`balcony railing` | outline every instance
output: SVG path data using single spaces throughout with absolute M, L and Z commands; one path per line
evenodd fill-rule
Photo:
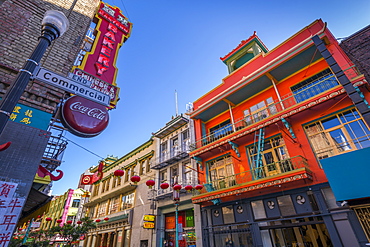
M 233 124 L 230 124 L 211 133 L 203 137 L 190 145 L 191 152 L 197 149 L 207 145 L 217 140 L 230 135 L 240 130 L 257 123 L 269 117 L 277 114 L 282 112 L 286 109 L 306 100 L 312 98 L 317 95 L 329 90 L 339 85 L 338 81 L 334 75 L 326 76 L 319 78 L 308 86 L 303 87 L 297 90 L 286 95 L 282 96 L 280 101 L 276 101 L 261 109 L 243 117 L 238 119 L 235 119 Z M 353 78 L 353 76 L 359 73 L 353 72 L 356 68 L 350 67 L 344 72 L 347 74 L 351 74 Z M 350 71 L 348 70 L 353 69 Z
M 174 163 L 187 157 L 188 157 L 188 153 L 190 152 L 190 144 L 188 141 L 184 141 L 180 146 L 172 147 L 169 151 L 161 152 L 158 158 L 153 161 L 152 166 L 151 168 L 155 169 L 159 169 L 166 166 Z
M 305 167 L 308 171 L 308 162 L 304 157 L 300 156 L 296 156 L 294 157 L 269 164 L 240 173 L 219 179 L 213 180 L 206 184 L 202 192 L 209 192 L 222 189 L 244 184 L 250 182 L 271 177 L 277 176 L 281 176 L 285 174 Z
M 158 184 L 158 186 L 157 189 L 153 189 L 148 191 L 148 197 L 152 199 L 158 199 L 162 197 L 164 197 L 171 196 L 173 192 L 173 185 L 170 185 L 169 188 L 165 189 L 161 189 Z M 178 183 L 182 185 L 182 189 L 180 190 L 183 192 L 185 192 L 185 186 L 190 185 L 192 185 L 194 188 L 198 183 L 197 177 L 196 179 L 195 177 L 192 179 L 187 179 L 189 180 L 184 179 L 178 182 Z M 193 194 L 200 194 L 196 191 L 193 191 Z

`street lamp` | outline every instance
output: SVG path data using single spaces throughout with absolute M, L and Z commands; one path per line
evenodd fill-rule
M 66 16 L 62 12 L 54 10 L 47 10 L 42 21 L 42 25 L 41 36 L 39 36 L 37 45 L 34 49 L 29 59 L 27 59 L 24 65 L 20 70 L 15 80 L 8 90 L 3 99 L 0 103 L 0 135 L 1 135 L 14 108 L 19 100 L 25 89 L 34 72 L 37 67 L 47 48 L 51 45 L 52 41 L 63 35 L 69 26 L 69 22 Z

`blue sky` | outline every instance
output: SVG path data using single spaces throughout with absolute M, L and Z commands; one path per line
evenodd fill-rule
M 119 7 L 124 15 L 134 24 L 131 36 L 121 48 L 116 65 L 119 69 L 117 83 L 121 90 L 118 104 L 115 110 L 110 111 L 110 122 L 104 133 L 92 138 L 82 138 L 67 133 L 66 137 L 71 140 L 64 155 L 62 165 L 58 168 L 64 171 L 64 177 L 53 184 L 53 195 L 63 194 L 68 188 L 76 188 L 81 174 L 89 167 L 97 165 L 101 157 L 109 155 L 121 157 L 148 140 L 152 133 L 163 127 L 176 114 L 175 91 L 177 92 L 179 113 L 185 113 L 186 103 L 194 101 L 218 85 L 227 74 L 227 68 L 220 59 L 255 32 L 270 50 L 315 20 L 322 18 L 336 38 L 344 38 L 365 27 L 370 24 L 370 0 L 343 1 L 319 0 L 304 1 L 272 0 L 249 1 L 243 0 L 182 0 L 159 0 L 155 1 L 145 0 L 107 0 L 108 4 Z

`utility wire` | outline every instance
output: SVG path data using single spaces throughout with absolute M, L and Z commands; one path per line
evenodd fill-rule
M 132 23 L 132 22 L 131 18 L 130 18 L 127 10 L 123 1 L 124 0 L 121 0 L 121 2 L 125 11 L 125 12 L 127 15 L 128 20 Z
M 104 159 L 103 157 L 95 153 L 80 145 L 69 139 L 64 136 L 65 139 L 70 142 L 81 148 L 90 153 L 102 159 Z

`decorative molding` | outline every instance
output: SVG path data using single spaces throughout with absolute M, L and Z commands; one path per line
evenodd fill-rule
M 294 174 L 290 176 L 281 178 L 278 177 L 272 180 L 267 181 L 263 182 L 250 184 L 240 186 L 229 191 L 223 192 L 217 191 L 213 191 L 211 195 L 207 196 L 202 195 L 195 197 L 193 197 L 192 202 L 195 203 L 200 203 L 234 195 L 256 190 L 275 186 L 290 182 L 306 179 L 312 180 L 312 175 L 310 174 L 305 170 L 302 173 L 298 174 Z M 213 193 L 216 192 L 216 194 Z
M 294 133 L 290 124 L 286 119 L 283 118 L 281 119 L 285 126 L 287 128 L 291 135 L 294 140 L 296 137 Z
M 240 157 L 239 149 L 237 148 L 240 146 L 235 143 L 231 141 L 228 141 L 228 142 L 231 146 L 235 153 L 236 153 L 237 157 Z

